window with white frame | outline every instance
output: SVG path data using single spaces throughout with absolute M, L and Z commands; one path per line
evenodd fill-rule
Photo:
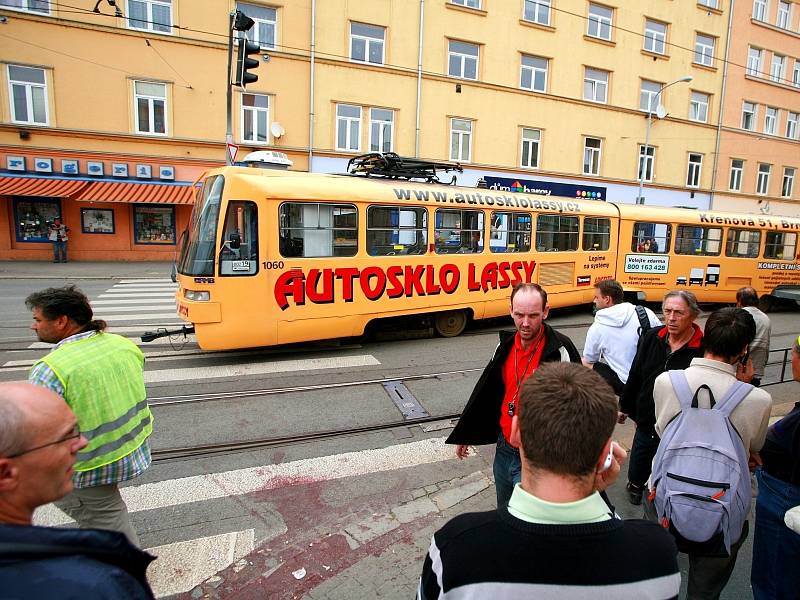
M 549 26 L 551 19 L 551 0 L 524 0 L 523 17 L 524 20 L 543 25 Z
M 583 175 L 600 175 L 600 165 L 602 140 L 598 138 L 586 137 L 584 140 L 583 165 Z
M 448 53 L 448 75 L 459 78 L 477 80 L 479 53 L 479 47 L 475 44 L 451 40 L 450 39 Z
M 336 104 L 336 149 L 347 152 L 360 151 L 361 125 L 361 106 L 345 104 Z
M 462 162 L 469 162 L 471 159 L 471 147 L 472 121 L 464 119 L 451 118 L 450 123 L 450 160 Z
M 156 135 L 166 135 L 167 130 L 166 107 L 166 84 L 143 81 L 134 81 L 135 124 L 137 133 Z
M 391 152 L 393 149 L 393 123 L 394 111 L 389 109 L 373 108 L 370 111 L 370 152 Z
M 248 40 L 259 44 L 262 49 L 275 49 L 277 42 L 277 8 L 237 2 L 237 10 L 239 10 L 254 20 L 255 24 L 248 32 L 237 32 L 237 37 L 247 37 Z
M 687 179 L 686 183 L 687 187 L 696 188 L 700 186 L 702 163 L 703 155 L 698 153 L 689 153 L 688 158 Z
M 768 193 L 770 172 L 771 172 L 771 164 L 760 163 L 758 169 L 756 191 L 757 194 L 761 195 L 765 195 Z
M 711 8 L 717 9 L 719 5 L 719 0 L 698 0 L 698 4 L 702 6 L 705 6 Z
M 269 96 L 260 94 L 253 94 L 243 93 L 241 97 L 242 101 L 242 119 L 241 123 L 242 139 L 244 142 L 260 144 L 265 144 L 269 142 Z
M 786 137 L 790 139 L 798 139 L 798 123 L 800 120 L 800 113 L 794 112 L 789 111 L 787 114 Z
M 744 162 L 742 159 L 732 159 L 731 163 L 729 181 L 729 190 L 734 191 L 741 191 Z
M 667 25 L 663 23 L 646 18 L 644 34 L 644 50 L 660 54 L 665 54 L 665 43 L 667 31 Z
M 609 72 L 597 69 L 586 67 L 585 69 L 583 98 L 592 102 L 607 103 Z
M 469 8 L 480 9 L 480 0 L 451 0 L 452 4 L 468 7 Z
M 707 94 L 693 91 L 691 95 L 689 116 L 690 120 L 702 122 L 708 122 L 708 112 L 710 96 Z
M 13 65 L 8 65 L 7 69 L 12 122 L 33 125 L 47 125 L 49 121 L 48 114 L 48 98 L 45 69 Z
M 715 42 L 715 38 L 703 34 L 697 33 L 696 35 L 694 59 L 694 63 L 706 66 L 712 66 L 713 60 Z
M 773 81 L 783 83 L 783 79 L 785 78 L 787 59 L 788 57 L 776 54 L 773 54 L 770 72 L 770 77 Z
M 610 41 L 612 36 L 612 29 L 613 9 L 600 5 L 591 3 L 589 4 L 587 36 L 588 36 Z
M 654 177 L 654 170 L 655 148 L 649 145 L 646 147 L 643 145 L 639 145 L 637 179 L 649 182 L 652 182 Z
M 791 198 L 793 191 L 793 184 L 795 176 L 796 169 L 791 167 L 784 167 L 784 170 L 782 184 L 782 190 L 781 195 L 785 198 Z
M 768 0 L 753 0 L 753 11 L 752 15 L 753 19 L 761 21 L 766 21 L 767 17 L 768 7 Z
M 778 28 L 789 29 L 791 22 L 791 3 L 784 0 L 778 0 L 778 6 L 776 24 Z
M 50 8 L 51 0 L 0 0 L 0 8 L 4 8 L 47 15 L 50 14 Z
M 532 128 L 522 128 L 521 155 L 521 167 L 539 168 L 539 154 L 541 139 L 541 130 Z
M 766 107 L 765 114 L 764 133 L 772 135 L 775 135 L 777 130 L 777 124 L 779 116 L 779 109 L 774 107 Z
M 641 80 L 640 94 L 639 109 L 645 111 L 655 111 L 658 103 L 657 97 L 663 84 L 657 82 L 646 80 Z
M 794 66 L 793 70 L 792 83 L 795 87 L 800 87 L 800 59 L 795 59 Z
M 742 111 L 742 117 L 741 128 L 747 130 L 755 130 L 755 126 L 757 113 L 757 106 L 755 103 L 744 101 Z
M 353 22 L 350 25 L 350 59 L 353 61 L 374 64 L 384 64 L 384 53 L 385 31 L 383 27 Z
M 764 51 L 761 49 L 749 47 L 746 74 L 757 77 L 761 75 L 763 61 Z
M 520 88 L 541 92 L 546 92 L 547 85 L 548 63 L 548 58 L 526 55 L 522 55 L 521 62 L 521 71 Z
M 128 0 L 127 9 L 127 19 L 128 27 L 132 29 L 162 33 L 171 33 L 172 29 L 172 0 Z

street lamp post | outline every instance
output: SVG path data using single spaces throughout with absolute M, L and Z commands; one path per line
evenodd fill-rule
M 644 204 L 643 191 L 643 186 L 649 147 L 649 139 L 653 112 L 652 107 L 653 101 L 651 100 L 648 109 L 648 117 L 646 129 L 646 135 L 644 149 L 644 155 L 639 167 L 639 182 L 637 199 L 637 203 Z M 656 93 L 653 99 L 656 101 L 657 111 L 660 107 L 662 109 L 657 116 L 664 118 L 665 114 L 659 114 L 664 111 L 660 104 L 660 96 L 665 89 L 675 84 L 685 82 L 692 82 L 693 76 L 686 76 L 665 85 Z

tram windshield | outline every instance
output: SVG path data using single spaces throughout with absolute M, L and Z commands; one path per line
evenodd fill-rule
M 215 241 L 221 198 L 224 185 L 224 176 L 218 175 L 208 178 L 205 182 L 193 211 L 189 228 L 188 238 L 182 247 L 178 267 L 178 272 L 185 275 L 202 276 L 214 276 Z

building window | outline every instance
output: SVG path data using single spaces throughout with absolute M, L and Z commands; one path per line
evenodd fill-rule
M 451 40 L 449 41 L 448 62 L 448 75 L 459 78 L 475 80 L 477 79 L 479 53 L 479 47 L 475 44 Z
M 526 55 L 522 55 L 521 62 L 521 88 L 541 92 L 546 92 L 548 67 L 548 59 L 540 57 Z
M 531 247 L 531 229 L 532 221 L 530 213 L 498 212 L 493 211 L 491 215 L 490 232 L 490 251 L 495 253 L 518 252 L 528 252 Z
M 601 139 L 588 137 L 584 141 L 583 164 L 583 174 L 588 175 L 600 175 L 601 144 Z
M 427 253 L 427 220 L 428 212 L 426 208 L 401 207 L 393 206 L 369 206 L 367 210 L 367 251 L 372 256 L 418 255 Z
M 48 242 L 49 228 L 55 218 L 62 218 L 59 200 L 55 199 L 14 198 L 13 203 L 14 216 L 17 242 Z
M 372 108 L 370 111 L 370 151 L 375 152 L 391 152 L 393 149 L 393 119 L 394 111 L 386 109 Z
M 360 151 L 360 143 L 361 107 L 347 104 L 336 104 L 336 122 L 337 136 L 336 149 L 347 152 Z
M 760 49 L 749 47 L 746 74 L 752 76 L 759 77 L 761 73 L 763 57 L 764 52 Z
M 472 124 L 471 120 L 452 118 L 450 121 L 450 160 L 464 162 L 469 162 L 471 159 L 471 146 Z
M 612 36 L 612 26 L 613 10 L 607 7 L 590 3 L 589 6 L 587 35 L 593 37 L 605 40 L 610 41 Z
M 643 80 L 641 81 L 639 109 L 641 110 L 654 112 L 657 107 L 657 96 L 662 88 L 662 84 L 653 81 Z
M 691 187 L 696 188 L 700 186 L 702 163 L 703 155 L 696 153 L 689 153 L 688 160 L 687 177 L 687 181 L 686 183 L 687 187 Z
M 242 138 L 243 142 L 265 144 L 269 142 L 269 97 L 266 95 L 246 94 L 242 94 L 242 120 L 241 124 Z
M 776 135 L 777 123 L 779 116 L 779 109 L 772 107 L 766 107 L 764 129 L 764 133 L 772 135 Z
M 134 243 L 152 245 L 172 245 L 176 244 L 175 229 L 175 206 L 168 206 L 133 205 L 134 217 Z
M 583 98 L 592 102 L 607 103 L 607 98 L 609 74 L 610 72 L 586 67 L 584 79 L 584 91 Z
M 456 5 L 464 6 L 469 8 L 480 9 L 480 0 L 451 0 L 452 3 Z
M 777 54 L 773 54 L 770 72 L 770 77 L 773 81 L 782 83 L 785 77 L 787 58 Z
M 665 44 L 667 29 L 667 25 L 663 23 L 646 18 L 644 36 L 644 49 L 658 54 L 665 54 Z
M 727 234 L 726 255 L 731 257 L 752 258 L 757 257 L 759 252 L 761 232 L 756 230 L 729 229 Z
M 46 74 L 43 69 L 12 65 L 8 65 L 8 77 L 12 122 L 35 125 L 48 125 L 48 98 L 46 80 Z
M 792 83 L 795 87 L 800 87 L 800 59 L 795 59 L 794 66 L 793 70 Z
M 36 13 L 48 15 L 50 14 L 50 8 L 51 0 L 0 0 L 0 8 L 5 8 L 9 9 Z
M 542 25 L 550 26 L 551 0 L 524 0 L 524 6 L 523 19 L 532 22 Z
M 564 251 L 573 251 L 578 249 L 579 237 L 579 218 L 575 216 L 567 216 L 544 214 L 537 217 L 536 236 L 536 249 L 541 252 Z
M 483 235 L 484 229 L 484 211 L 470 210 L 459 210 L 437 209 L 435 215 L 435 227 L 434 232 L 435 248 L 436 254 L 465 253 L 483 253 L 484 245 Z
M 384 63 L 384 49 L 385 29 L 382 27 L 358 23 L 351 23 L 350 30 L 350 59 L 353 61 L 380 65 Z
M 753 19 L 765 22 L 767 18 L 768 6 L 768 0 L 753 0 L 753 11 L 752 15 Z
M 744 162 L 742 159 L 732 159 L 731 163 L 729 181 L 729 190 L 734 191 L 741 191 Z
M 784 171 L 782 185 L 782 191 L 781 195 L 785 198 L 791 198 L 793 191 L 793 183 L 795 176 L 796 168 L 786 167 L 785 166 Z
M 715 9 L 719 8 L 718 7 L 718 0 L 698 0 L 699 5 Z
M 754 131 L 755 128 L 757 105 L 748 101 L 744 101 L 742 111 L 742 129 Z
M 321 257 L 354 256 L 358 250 L 358 210 L 354 205 L 325 203 L 286 203 L 281 204 L 279 211 L 280 235 L 279 245 L 281 254 L 285 257 Z
M 766 234 L 766 239 L 764 253 L 764 258 L 794 260 L 797 243 L 797 233 L 788 233 L 769 231 Z
M 694 61 L 695 63 L 705 66 L 712 66 L 715 42 L 713 37 L 701 34 L 696 34 Z
M 136 122 L 136 132 L 155 135 L 166 135 L 167 130 L 166 115 L 166 84 L 141 81 L 134 81 L 134 98 Z
M 654 177 L 654 170 L 655 148 L 648 145 L 645 150 L 645 145 L 639 145 L 638 168 L 637 175 L 637 179 L 649 182 L 652 182 Z
M 237 9 L 241 11 L 254 20 L 255 24 L 249 32 L 241 32 L 237 32 L 237 37 L 245 37 L 245 33 L 250 41 L 257 43 L 264 49 L 275 49 L 277 41 L 277 9 L 264 6 L 242 3 L 237 3 Z
M 791 22 L 791 6 L 790 2 L 783 0 L 778 0 L 778 6 L 776 24 L 779 28 L 789 29 Z
M 539 156 L 541 137 L 541 130 L 530 128 L 522 128 L 521 156 L 521 167 L 539 168 Z
M 786 137 L 790 139 L 798 139 L 798 122 L 800 119 L 800 114 L 791 111 L 787 114 Z
M 133 29 L 163 33 L 171 33 L 172 23 L 172 0 L 128 0 L 127 20 L 129 28 Z
M 756 193 L 761 195 L 765 195 L 768 193 L 770 172 L 771 172 L 771 165 L 762 163 L 760 163 L 758 169 Z
M 709 95 L 701 92 L 692 92 L 691 95 L 689 117 L 692 120 L 702 122 L 708 122 Z

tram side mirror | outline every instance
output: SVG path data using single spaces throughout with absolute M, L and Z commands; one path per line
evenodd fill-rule
M 229 236 L 228 245 L 231 249 L 236 250 L 240 248 L 241 244 L 241 235 L 237 232 L 232 232 Z

